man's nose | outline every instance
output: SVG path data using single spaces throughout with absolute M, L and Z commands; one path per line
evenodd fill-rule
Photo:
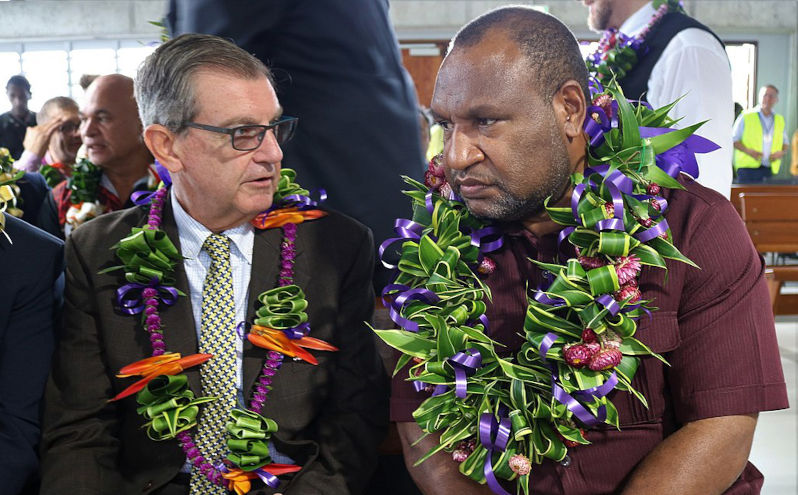
M 447 168 L 455 170 L 464 170 L 471 166 L 484 160 L 484 154 L 472 136 L 465 132 L 455 127 L 449 138 L 445 143 L 444 153 L 446 160 L 445 164 Z
M 266 132 L 262 141 L 258 147 L 254 151 L 253 159 L 257 162 L 277 163 L 282 161 L 283 157 L 283 153 L 272 128 Z

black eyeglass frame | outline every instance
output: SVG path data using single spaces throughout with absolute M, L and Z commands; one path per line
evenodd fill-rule
M 298 117 L 282 116 L 277 121 L 267 125 L 262 125 L 254 124 L 238 126 L 231 128 L 226 128 L 191 122 L 185 122 L 183 126 L 229 135 L 231 138 L 231 145 L 235 150 L 242 151 L 251 151 L 256 149 L 261 145 L 266 133 L 270 130 L 287 123 L 291 123 L 287 137 L 281 138 L 279 134 L 275 134 L 278 144 L 281 145 L 289 141 L 292 137 L 298 121 Z M 254 147 L 243 149 L 235 146 L 235 132 L 245 128 L 259 128 L 262 130 L 257 136 L 257 143 Z

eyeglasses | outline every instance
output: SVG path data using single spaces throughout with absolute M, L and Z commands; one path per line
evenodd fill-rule
M 298 121 L 297 117 L 282 116 L 277 122 L 266 125 L 247 125 L 230 128 L 225 128 L 190 122 L 185 122 L 185 126 L 218 133 L 226 134 L 231 136 L 231 143 L 233 148 L 240 151 L 250 151 L 258 148 L 262 142 L 266 133 L 272 129 L 278 145 L 282 145 L 290 140 L 294 133 Z
M 60 133 L 67 134 L 73 134 L 78 131 L 79 127 L 79 123 L 74 122 L 70 121 L 67 121 L 60 125 L 58 129 Z

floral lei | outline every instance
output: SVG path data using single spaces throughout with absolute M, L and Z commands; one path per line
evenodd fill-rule
M 24 176 L 24 171 L 15 170 L 13 167 L 14 160 L 6 148 L 0 146 L 0 231 L 10 242 L 10 239 L 5 231 L 5 221 L 4 212 L 16 217 L 21 217 L 23 212 L 19 207 L 20 200 L 19 196 L 20 192 L 16 182 Z
M 299 471 L 300 466 L 271 463 L 268 446 L 269 440 L 278 427 L 274 421 L 261 415 L 273 378 L 281 366 L 284 355 L 316 365 L 318 360 L 305 349 L 337 351 L 335 347 L 323 341 L 307 336 L 310 330 L 306 310 L 307 302 L 302 289 L 293 284 L 297 224 L 326 215 L 323 211 L 314 208 L 319 203 L 309 198 L 309 193 L 294 182 L 295 171 L 282 168 L 273 206 L 250 222 L 258 229 L 281 227 L 284 235 L 281 247 L 281 268 L 277 287 L 259 294 L 260 307 L 251 326 L 242 321 L 235 330 L 243 337 L 244 328 L 250 327 L 246 338 L 254 345 L 269 349 L 248 408 L 241 407 L 232 410 L 227 424 L 229 453 L 225 460 L 204 459 L 188 431 L 196 425 L 200 405 L 216 397 L 195 397 L 182 371 L 212 358 L 211 354 L 196 354 L 183 357 L 178 353 L 168 353 L 159 310 L 160 305 L 172 305 L 182 293 L 174 287 L 174 266 L 183 258 L 161 227 L 163 206 L 170 182 L 168 171 L 157 165 L 163 184 L 156 192 L 136 198 L 137 205 L 150 204 L 147 225 L 135 228 L 114 247 L 123 265 L 105 269 L 101 273 L 123 269 L 127 283 L 117 289 L 117 303 L 123 312 L 130 315 L 141 314 L 142 325 L 150 337 L 153 356 L 123 367 L 117 377 L 143 376 L 110 400 L 115 401 L 134 394 L 139 405 L 137 411 L 145 420 L 144 427 L 149 438 L 156 441 L 176 439 L 193 466 L 214 483 L 240 495 L 250 492 L 252 480 L 259 479 L 276 490 L 279 485 L 278 475 Z
M 645 40 L 651 29 L 669 12 L 685 12 L 680 0 L 656 0 L 652 3 L 657 10 L 643 30 L 633 37 L 628 36 L 614 28 L 605 30 L 599 42 L 597 49 L 586 57 L 586 64 L 590 73 L 600 80 L 615 77 L 617 81 L 623 79 L 638 61 L 640 57 L 646 53 Z
M 614 85 L 596 94 L 583 127 L 589 139 L 586 171 L 571 175 L 573 190 L 570 207 L 545 207 L 552 220 L 564 227 L 558 237 L 562 263 L 537 263 L 548 282 L 530 293 L 523 331 L 526 340 L 515 356 L 503 357 L 496 351 L 504 346 L 487 336 L 486 301 L 492 297 L 479 275 L 493 271 L 495 263 L 485 255 L 501 246 L 497 228 L 475 218 L 447 186 L 439 163 L 431 162 L 425 185 L 405 177 L 414 206 L 414 220 L 396 220 L 397 238 L 386 240 L 379 249 L 385 266 L 399 268 L 394 283 L 384 289 L 383 298 L 398 329 L 374 330 L 387 343 L 401 352 L 394 375 L 410 363 L 407 376 L 417 391 L 433 392 L 412 414 L 425 434 L 440 433 L 440 443 L 417 461 L 417 465 L 441 450 L 451 453 L 462 474 L 489 486 L 495 494 L 508 494 L 497 480 L 517 480 L 518 488 L 528 495 L 532 464 L 562 460 L 570 447 L 589 443 L 585 429 L 604 423 L 619 427 L 618 413 L 608 395 L 614 388 L 630 392 L 645 405 L 647 400 L 631 385 L 641 357 L 650 356 L 665 361 L 634 337 L 639 317 L 654 310 L 642 297 L 637 284 L 642 264 L 667 270 L 665 258 L 696 266 L 673 246 L 665 213 L 668 202 L 660 195 L 663 188 L 684 189 L 676 179 L 682 170 L 697 177 L 694 153 L 716 150 L 715 144 L 692 134 L 701 124 L 675 131 L 667 114 L 672 105 L 655 110 L 642 103 L 634 107 Z M 385 261 L 387 247 L 401 240 L 401 257 L 395 265 Z

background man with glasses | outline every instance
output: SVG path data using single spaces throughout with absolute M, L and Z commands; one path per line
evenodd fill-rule
M 170 173 L 172 186 L 164 201 L 161 228 L 176 245 L 184 259 L 176 265 L 174 286 L 187 294 L 172 305 L 159 307 L 167 352 L 195 353 L 216 340 L 229 338 L 235 327 L 211 336 L 204 313 L 223 304 L 215 298 L 208 304 L 210 279 L 221 271 L 207 240 L 222 238 L 227 249 L 234 321 L 252 321 L 259 294 L 276 286 L 280 275 L 282 233 L 280 229 L 255 230 L 249 220 L 272 205 L 281 167 L 281 146 L 290 136 L 297 119 L 284 116 L 271 82 L 271 73 L 261 62 L 226 40 L 208 35 L 182 35 L 160 46 L 143 64 L 136 78 L 136 95 L 148 148 Z M 176 440 L 152 442 L 144 432 L 134 396 L 111 404 L 107 401 L 131 382 L 113 376 L 122 366 L 152 354 L 150 342 L 138 316 L 123 316 L 114 310 L 115 291 L 126 281 L 119 272 L 100 274 L 101 269 L 118 264 L 111 248 L 134 227 L 147 223 L 148 209 L 134 208 L 105 215 L 76 230 L 67 242 L 67 273 L 64 327 L 46 394 L 42 493 L 226 493 L 199 490 L 197 469 L 192 470 Z M 274 419 L 280 427 L 269 450 L 274 462 L 293 462 L 303 467 L 281 491 L 287 494 L 360 494 L 376 461 L 376 450 L 387 420 L 386 380 L 368 328 L 375 297 L 370 284 L 373 267 L 372 238 L 367 228 L 333 210 L 321 218 L 296 225 L 294 282 L 306 292 L 311 335 L 334 344 L 340 351 L 320 354 L 318 367 L 286 359 L 274 377 L 262 415 Z M 235 392 L 219 399 L 249 401 L 268 352 L 234 336 Z M 212 361 L 185 371 L 195 396 L 202 397 Z M 200 428 L 211 417 L 204 405 L 199 416 Z M 251 493 L 274 493 L 258 484 Z
M 68 97 L 59 96 L 46 101 L 37 114 L 38 125 L 28 128 L 25 137 L 24 144 L 25 150 L 14 165 L 18 169 L 33 172 L 38 171 L 43 165 L 47 165 L 55 169 L 51 180 L 47 182 L 52 188 L 71 174 L 71 167 L 75 162 L 77 154 L 82 142 L 79 130 L 80 125 L 79 108 L 76 102 Z

